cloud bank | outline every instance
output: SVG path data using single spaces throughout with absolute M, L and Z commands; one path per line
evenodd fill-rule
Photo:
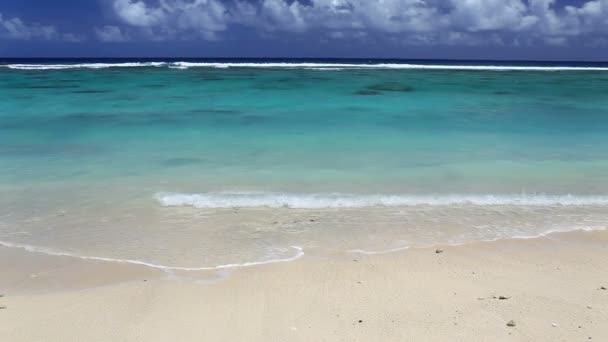
M 581 1 L 577 7 L 553 0 L 330 0 L 112 0 L 112 11 L 134 38 L 158 40 L 203 38 L 209 40 L 230 38 L 230 30 L 237 27 L 256 30 L 260 35 L 313 33 L 324 39 L 367 39 L 371 36 L 380 36 L 398 43 L 414 45 L 480 45 L 484 44 L 515 45 L 543 43 L 547 45 L 566 45 L 575 40 L 587 40 L 591 43 L 605 41 L 608 34 L 608 0 Z M 107 35 L 97 34 L 101 40 L 108 41 Z
M 127 34 L 123 33 L 121 29 L 116 26 L 107 25 L 100 28 L 96 28 L 94 29 L 97 39 L 103 42 L 125 42 L 130 40 L 130 38 Z
M 15 40 L 59 40 L 71 42 L 76 42 L 81 41 L 84 37 L 70 33 L 61 33 L 52 25 L 29 24 L 17 17 L 9 18 L 5 18 L 0 12 L 0 39 Z

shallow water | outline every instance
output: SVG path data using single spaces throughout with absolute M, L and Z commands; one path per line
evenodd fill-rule
M 307 252 L 363 250 L 369 252 L 432 244 L 537 236 L 552 231 L 605 228 L 608 193 L 608 69 L 596 66 L 592 69 L 544 67 L 406 67 L 395 65 L 353 67 L 345 64 L 261 65 L 152 63 L 112 67 L 105 64 L 0 66 L 0 242 L 50 253 L 139 261 L 162 266 L 195 268 L 289 259 Z

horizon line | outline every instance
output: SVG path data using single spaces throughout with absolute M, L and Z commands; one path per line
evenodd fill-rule
M 405 61 L 456 61 L 479 62 L 525 62 L 566 63 L 608 63 L 608 60 L 562 60 L 556 59 L 552 60 L 544 59 L 477 59 L 455 58 L 412 58 L 372 57 L 226 57 L 188 57 L 182 56 L 178 57 L 162 56 L 127 56 L 116 57 L 104 56 L 72 56 L 52 57 L 38 56 L 34 57 L 0 56 L 0 60 L 76 60 L 90 59 L 123 60 L 143 59 L 152 60 L 209 60 L 236 60 L 240 59 L 255 60 L 350 60 Z

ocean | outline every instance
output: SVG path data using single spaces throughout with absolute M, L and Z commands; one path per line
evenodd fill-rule
M 326 255 L 385 252 L 423 246 L 514 238 L 531 238 L 564 231 L 606 229 L 608 217 L 608 63 L 573 63 L 375 60 L 169 60 L 4 60 L 0 60 L 0 245 L 42 253 L 119 262 L 137 263 L 168 270 L 214 269 L 293 260 L 307 254 Z

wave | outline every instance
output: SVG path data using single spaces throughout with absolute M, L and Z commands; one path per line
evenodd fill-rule
M 53 250 L 51 249 L 24 244 L 15 243 L 4 241 L 0 241 L 0 246 L 11 248 L 16 248 L 24 250 L 28 252 L 37 253 L 53 256 L 67 257 L 85 260 L 131 264 L 169 271 L 206 271 L 255 266 L 268 264 L 294 261 L 304 256 L 303 248 L 296 246 L 291 246 L 296 252 L 293 257 L 250 262 L 240 263 L 226 264 L 210 267 L 184 267 L 163 265 L 139 260 L 129 259 L 122 259 L 102 257 L 92 256 L 86 256 L 72 253 Z
M 144 67 L 165 67 L 175 69 L 204 68 L 259 68 L 282 69 L 303 69 L 333 71 L 355 69 L 391 69 L 452 70 L 475 71 L 608 71 L 608 67 L 602 67 L 590 66 L 586 67 L 578 66 L 520 66 L 498 65 L 443 65 L 388 63 L 372 64 L 330 63 L 297 63 L 277 62 L 273 63 L 269 62 L 265 63 L 235 62 L 226 63 L 216 62 L 131 62 L 127 63 L 91 63 L 69 64 L 6 64 L 0 66 L 6 68 L 20 70 L 50 70 L 83 69 L 127 68 Z
M 2 65 L 2 66 L 10 69 L 23 70 L 54 70 L 77 69 L 95 69 L 118 68 L 152 67 L 163 67 L 167 65 L 167 63 L 161 62 L 147 62 L 143 63 L 139 62 L 133 62 L 129 63 L 93 63 L 71 64 L 12 64 Z
M 298 194 L 276 193 L 234 192 L 223 192 L 219 193 L 188 194 L 180 193 L 160 193 L 155 196 L 161 205 L 169 207 L 178 206 L 189 206 L 197 208 L 231 208 L 235 207 L 248 208 L 262 207 L 279 208 L 283 207 L 288 208 L 314 209 L 331 208 L 347 208 L 408 206 L 423 205 L 441 206 L 452 205 L 476 205 L 480 206 L 497 205 L 532 206 L 563 206 L 608 205 L 608 196 L 543 195 L 422 195 L 363 195 L 341 194 Z
M 589 227 L 582 227 L 558 229 L 551 229 L 537 233 L 533 233 L 526 235 L 522 235 L 504 236 L 487 239 L 473 240 L 469 240 L 461 242 L 451 242 L 435 244 L 428 244 L 420 246 L 412 246 L 408 245 L 384 250 L 375 250 L 353 249 L 347 251 L 354 254 L 374 255 L 379 254 L 387 254 L 415 248 L 429 248 L 437 246 L 460 246 L 475 242 L 493 242 L 507 240 L 527 240 L 547 237 L 554 234 L 578 232 L 595 232 L 606 231 L 608 228 L 603 226 L 591 226 Z
M 228 68 L 234 67 L 251 68 L 300 68 L 316 70 L 333 70 L 356 69 L 418 69 L 441 70 L 462 70 L 481 71 L 485 70 L 492 71 L 583 71 L 608 71 L 608 67 L 580 67 L 558 66 L 533 66 L 469 65 L 442 65 L 420 64 L 387 63 L 371 64 L 330 63 L 205 63 L 183 62 L 177 62 L 173 65 L 184 68 L 197 67 Z
M 299 259 L 305 255 L 302 247 L 298 246 L 291 246 L 296 252 L 293 256 L 286 258 L 281 258 L 261 261 L 220 265 L 212 267 L 186 267 L 162 265 L 145 261 L 132 259 L 123 259 L 82 255 L 66 252 L 25 244 L 9 242 L 0 240 L 0 246 L 11 248 L 21 249 L 28 252 L 43 254 L 51 256 L 66 257 L 87 260 L 137 265 L 162 270 L 167 272 L 176 271 L 208 271 L 255 266 L 277 263 L 282 263 L 294 261 Z M 382 250 L 351 249 L 346 252 L 357 254 L 371 255 L 395 253 L 413 248 L 430 248 L 436 246 L 461 246 L 475 241 L 482 242 L 492 242 L 504 240 L 519 239 L 533 239 L 545 237 L 556 233 L 585 232 L 606 231 L 608 227 L 600 226 L 593 227 L 579 227 L 571 229 L 551 229 L 534 234 L 524 235 L 504 236 L 487 239 L 475 240 L 470 240 L 459 242 L 448 242 L 433 244 L 417 245 L 408 245 Z

